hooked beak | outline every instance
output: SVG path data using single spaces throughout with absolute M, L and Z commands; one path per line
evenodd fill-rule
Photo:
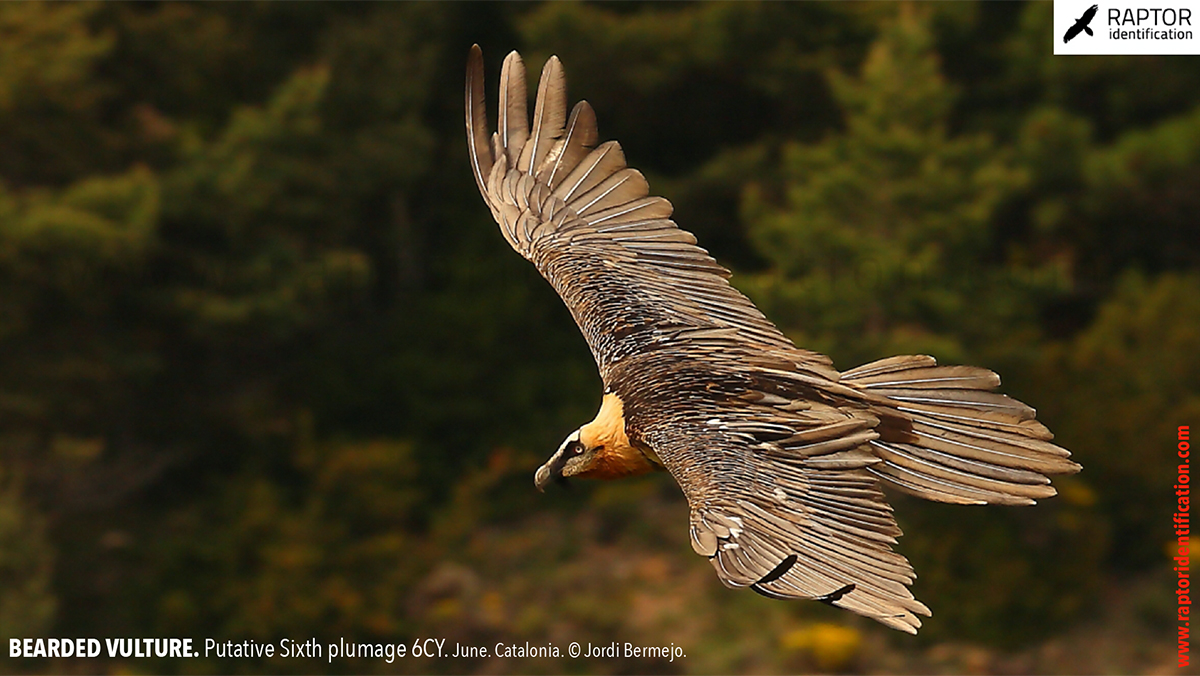
M 561 448 L 545 463 L 535 472 L 535 486 L 540 492 L 544 492 L 547 485 L 552 481 L 565 484 L 566 480 L 562 474 L 565 461 Z

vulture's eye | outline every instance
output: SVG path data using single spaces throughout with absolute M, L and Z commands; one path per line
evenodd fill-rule
M 582 455 L 584 451 L 583 445 L 579 442 L 573 442 L 570 446 L 568 450 L 571 455 Z

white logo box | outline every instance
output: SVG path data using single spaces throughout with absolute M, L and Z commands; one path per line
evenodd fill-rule
M 1118 0 L 1106 2 L 1102 0 L 1054 0 L 1054 55 L 1200 55 L 1200 0 Z M 1094 15 L 1088 17 L 1094 6 Z

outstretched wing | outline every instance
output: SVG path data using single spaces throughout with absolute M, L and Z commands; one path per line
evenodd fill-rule
M 747 587 L 767 597 L 815 599 L 865 615 L 896 629 L 913 633 L 922 625 L 918 616 L 931 613 L 907 588 L 916 577 L 908 560 L 891 548 L 901 533 L 877 481 L 865 468 L 882 462 L 865 447 L 867 442 L 879 436 L 870 428 L 871 420 L 829 407 L 815 407 L 784 421 L 763 411 L 731 410 L 712 418 L 713 423 L 678 427 L 659 436 L 660 454 L 705 461 L 713 456 L 713 448 L 738 455 L 737 467 L 692 466 L 690 483 L 701 485 L 691 500 L 690 535 L 694 551 L 709 558 L 722 582 L 729 587 Z
M 915 577 L 908 560 L 891 549 L 900 533 L 873 470 L 885 464 L 871 446 L 890 424 L 884 420 L 896 412 L 873 408 L 849 398 L 829 397 L 827 388 L 815 387 L 808 375 L 763 365 L 751 349 L 712 335 L 701 338 L 714 350 L 700 362 L 673 364 L 675 352 L 698 339 L 690 336 L 667 342 L 650 354 L 617 367 L 621 379 L 641 373 L 648 379 L 704 384 L 703 397 L 674 391 L 659 398 L 651 415 L 626 418 L 676 478 L 691 505 L 690 537 L 693 550 L 709 559 L 724 585 L 747 588 L 769 597 L 817 599 L 873 618 L 894 628 L 914 634 L 929 611 L 907 589 Z
M 824 378 L 837 379 L 826 356 L 796 348 L 748 299 L 726 282 L 730 274 L 696 244 L 695 237 L 671 221 L 672 206 L 665 198 L 649 195 L 647 182 L 640 172 L 627 166 L 618 142 L 599 143 L 594 111 L 582 101 L 567 116 L 565 82 L 561 61 L 551 56 L 542 72 L 531 125 L 528 114 L 524 64 L 515 51 L 506 58 L 501 74 L 498 131 L 490 133 L 486 115 L 481 51 L 474 45 L 467 64 L 466 121 L 470 158 L 477 184 L 509 244 L 536 266 L 561 296 L 580 327 L 607 383 L 608 368 L 621 357 L 638 351 L 656 334 L 687 328 L 732 329 L 736 339 Z
M 881 489 L 881 483 L 922 498 L 949 503 L 1024 505 L 1056 494 L 1045 474 L 1073 473 L 1079 470 L 1026 405 L 991 391 L 1000 381 L 992 372 L 972 367 L 939 366 L 928 356 L 893 357 L 843 373 L 839 385 L 880 397 L 869 401 L 824 396 L 802 375 L 756 366 L 752 355 L 729 343 L 683 379 L 724 384 L 720 391 L 680 402 L 662 401 L 649 424 L 632 421 L 679 482 L 691 505 L 690 532 L 693 549 L 710 560 L 726 586 L 747 587 L 772 598 L 813 598 L 874 618 L 894 628 L 914 634 L 929 611 L 907 588 L 916 578 L 908 561 L 892 549 L 900 533 Z M 656 369 L 648 358 L 628 368 Z

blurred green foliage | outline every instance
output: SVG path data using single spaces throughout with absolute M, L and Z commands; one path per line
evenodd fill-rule
M 1104 591 L 1163 568 L 1174 427 L 1200 419 L 1200 225 L 1200 62 L 1184 57 L 1051 57 L 1050 4 L 720 3 L 674 4 L 0 3 L 0 627 L 7 636 L 151 636 L 400 642 L 433 635 L 476 645 L 627 641 L 684 646 L 686 660 L 334 661 L 163 661 L 106 668 L 187 671 L 769 672 L 802 669 L 941 669 L 976 664 L 893 661 L 947 641 L 1013 648 L 1069 631 L 1104 604 Z M 483 44 L 492 92 L 503 53 L 521 48 L 533 70 L 552 52 L 564 58 L 573 97 L 592 101 L 602 129 L 676 206 L 676 219 L 738 273 L 734 279 L 798 344 L 830 353 L 842 368 L 896 353 L 929 352 L 945 363 L 976 363 L 1003 373 L 1006 391 L 1030 403 L 1086 468 L 1043 505 L 1024 510 L 955 508 L 898 498 L 901 546 L 921 575 L 914 590 L 936 613 L 917 640 L 898 636 L 817 604 L 779 603 L 722 588 L 686 544 L 683 499 L 665 476 L 542 496 L 531 490 L 531 471 L 599 402 L 596 370 L 565 309 L 532 267 L 508 250 L 477 195 L 466 164 L 461 113 L 462 66 L 470 43 Z M 69 663 L 9 662 L 10 670 L 70 670 Z
M 1016 261 L 990 260 L 999 205 L 1027 183 L 1027 174 L 987 135 L 951 136 L 948 127 L 954 93 L 940 72 L 927 26 L 911 12 L 887 26 L 869 51 L 857 77 L 834 71 L 829 74 L 834 97 L 845 113 L 845 129 L 816 144 L 789 143 L 783 147 L 778 186 L 747 186 L 744 210 L 752 241 L 768 262 L 767 270 L 753 278 L 747 287 L 769 315 L 794 332 L 798 341 L 838 356 L 842 363 L 864 363 L 879 354 L 931 353 L 959 363 L 966 358 L 965 340 L 977 344 L 1027 324 L 1037 298 L 1053 294 L 1052 277 L 1043 270 Z

